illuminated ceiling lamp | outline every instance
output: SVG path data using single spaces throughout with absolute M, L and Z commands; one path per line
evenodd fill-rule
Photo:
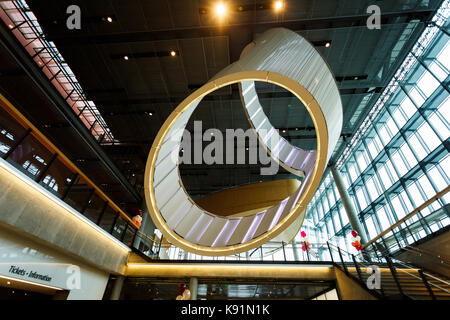
M 284 5 L 283 1 L 279 0 L 277 1 L 275 1 L 274 4 L 274 8 L 275 12 L 278 12 L 282 10 L 284 6 Z
M 222 18 L 226 15 L 227 11 L 227 7 L 225 3 L 223 2 L 218 2 L 215 6 L 214 11 L 216 15 L 218 18 Z

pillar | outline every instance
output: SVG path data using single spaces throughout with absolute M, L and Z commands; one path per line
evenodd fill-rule
M 119 300 L 125 278 L 124 276 L 118 276 L 114 283 L 114 284 L 111 295 L 110 300 Z
M 343 206 L 348 217 L 348 219 L 353 230 L 355 230 L 361 238 L 361 244 L 367 243 L 368 240 L 365 232 L 361 224 L 353 204 L 351 200 L 347 190 L 344 185 L 342 176 L 338 169 L 334 165 L 330 167 L 334 180 L 342 201 Z
M 298 248 L 296 243 L 295 238 L 291 241 L 294 257 L 295 262 L 296 261 L 300 261 L 298 254 Z
M 198 284 L 198 278 L 194 277 L 192 277 L 191 279 L 190 277 L 189 288 L 189 289 L 191 293 L 191 300 L 197 300 Z

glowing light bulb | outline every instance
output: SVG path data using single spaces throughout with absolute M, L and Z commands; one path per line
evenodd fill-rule
M 172 57 L 176 56 L 176 52 L 173 50 L 169 52 L 171 53 L 170 54 Z
M 279 11 L 282 10 L 283 6 L 283 1 L 276 1 L 274 5 L 274 7 L 275 11 Z
M 227 9 L 225 4 L 221 2 L 219 2 L 215 7 L 215 12 L 217 16 L 221 17 L 225 16 Z

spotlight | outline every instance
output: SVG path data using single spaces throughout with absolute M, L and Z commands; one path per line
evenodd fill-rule
M 227 9 L 225 4 L 223 2 L 219 2 L 215 7 L 215 12 L 217 16 L 222 17 L 226 14 Z
M 283 6 L 283 1 L 279 0 L 280 1 L 275 1 L 274 6 L 274 10 L 277 12 L 281 10 L 282 10 Z
M 326 48 L 330 47 L 331 45 L 330 41 L 329 43 L 328 41 L 325 45 Z
M 171 53 L 170 54 L 172 57 L 176 56 L 176 52 L 173 50 L 169 52 Z
M 106 18 L 107 22 L 112 23 L 113 22 L 113 18 L 112 17 L 108 17 Z
M 128 61 L 129 59 L 130 58 L 126 55 L 122 58 L 124 58 L 124 60 Z

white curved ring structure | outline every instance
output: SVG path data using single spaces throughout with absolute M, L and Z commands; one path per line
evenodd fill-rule
M 239 60 L 222 70 L 207 83 L 189 96 L 175 109 L 162 126 L 151 148 L 147 162 L 145 176 L 145 194 L 148 208 L 155 225 L 172 244 L 192 253 L 213 256 L 221 256 L 243 252 L 257 247 L 278 235 L 297 219 L 303 219 L 305 210 L 319 184 L 328 161 L 340 136 L 342 125 L 342 105 L 338 89 L 329 67 L 312 45 L 299 35 L 287 29 L 277 28 L 266 31 L 252 45 L 247 47 Z M 190 198 L 182 183 L 177 162 L 183 131 L 190 117 L 204 96 L 220 88 L 235 83 L 240 83 L 242 99 L 250 122 L 272 157 L 291 172 L 305 176 L 302 184 L 293 194 L 276 205 L 254 215 L 236 218 L 220 217 L 203 210 Z M 314 124 L 317 138 L 317 150 L 308 151 L 292 146 L 283 138 L 272 145 L 269 138 L 276 133 L 262 109 L 253 84 L 256 80 L 276 84 L 288 90 L 301 100 L 308 111 Z

